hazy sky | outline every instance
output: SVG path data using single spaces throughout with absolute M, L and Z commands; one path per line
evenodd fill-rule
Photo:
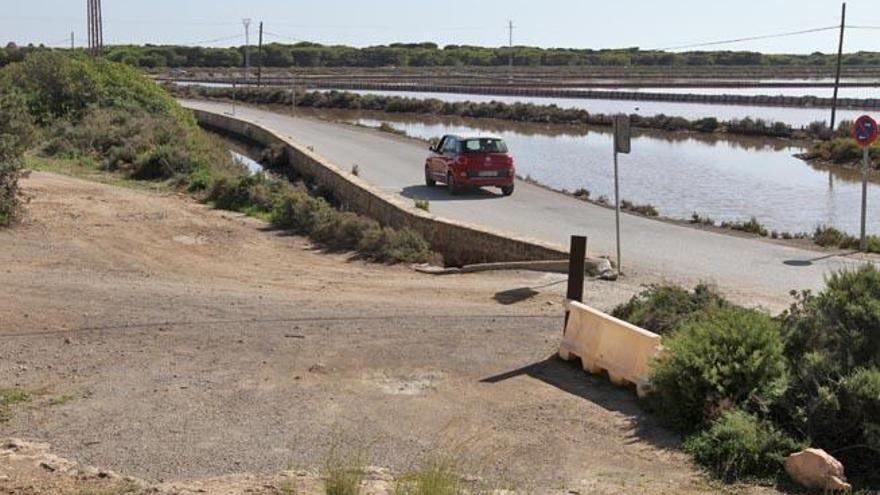
M 295 39 L 360 46 L 393 42 L 433 41 L 442 44 L 469 44 L 495 46 L 507 43 L 507 20 L 515 21 L 514 43 L 541 46 L 600 48 L 626 47 L 661 48 L 838 25 L 841 3 L 836 0 L 449 0 L 438 1 L 396 0 L 357 1 L 353 0 L 102 0 L 106 43 L 187 44 L 237 36 L 241 38 L 204 43 L 215 47 L 243 43 L 242 17 L 265 21 L 266 42 Z M 1 0 L 0 42 L 63 44 L 73 29 L 79 46 L 86 38 L 86 0 Z M 710 48 L 748 49 L 769 52 L 809 53 L 814 51 L 835 52 L 837 32 L 826 31 L 780 39 L 756 41 Z M 849 0 L 847 24 L 880 27 L 880 0 Z M 869 50 L 880 51 L 880 29 L 853 29 L 847 37 L 846 51 Z

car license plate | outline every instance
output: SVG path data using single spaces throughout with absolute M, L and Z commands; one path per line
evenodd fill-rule
M 478 175 L 481 177 L 496 177 L 498 176 L 498 172 L 496 171 L 480 171 Z

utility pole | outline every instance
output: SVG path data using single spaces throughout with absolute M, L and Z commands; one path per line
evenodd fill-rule
M 233 85 L 232 104 L 232 111 L 231 115 L 234 116 L 236 115 L 236 111 L 237 89 L 237 84 L 234 79 L 233 81 Z
M 297 108 L 297 81 L 295 72 L 291 71 L 291 106 L 292 113 L 295 117 L 297 112 L 296 106 Z
M 88 47 L 90 52 L 93 56 L 97 56 L 101 54 L 103 46 L 103 32 L 101 6 L 101 0 L 88 0 Z
M 250 52 L 249 31 L 249 27 L 251 23 L 251 18 L 246 18 L 242 20 L 245 30 L 245 35 L 246 39 L 245 46 L 245 75 L 244 80 L 246 85 L 249 81 L 250 61 Z
M 842 5 L 842 9 L 840 31 L 839 46 L 837 60 L 835 84 L 833 93 L 831 118 L 830 127 L 832 134 L 834 133 L 836 124 L 836 115 L 839 87 L 841 74 L 842 58 L 845 28 L 846 10 L 846 5 L 845 1 Z
M 261 21 L 259 25 L 259 34 L 258 57 L 257 82 L 257 86 L 260 87 L 261 85 L 262 74 L 263 58 L 262 52 L 263 38 L 263 22 Z
M 513 43 L 513 35 L 514 25 L 512 20 L 509 20 L 509 61 L 509 84 L 513 84 L 513 68 L 514 64 Z
M 71 31 L 70 40 L 70 49 L 73 51 L 75 48 L 75 35 L 74 31 Z

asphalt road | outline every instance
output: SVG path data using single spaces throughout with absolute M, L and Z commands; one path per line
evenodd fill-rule
M 427 150 L 417 142 L 381 132 L 309 118 L 295 117 L 239 105 L 235 116 L 273 129 L 305 145 L 312 146 L 316 152 L 345 169 L 357 163 L 362 177 L 389 193 L 409 198 L 428 198 L 433 214 L 487 226 L 496 230 L 535 238 L 567 246 L 570 234 L 588 235 L 589 251 L 594 254 L 613 256 L 615 249 L 615 227 L 613 210 L 590 204 L 520 181 L 513 197 L 502 197 L 495 188 L 452 197 L 442 188 L 429 188 L 424 185 L 423 166 Z M 714 284 L 735 300 L 758 302 L 770 308 L 779 308 L 790 302 L 789 291 L 793 289 L 819 289 L 829 272 L 859 263 L 857 259 L 756 239 L 718 233 L 626 214 L 622 218 L 622 261 L 624 275 L 648 282 L 666 281 L 687 285 L 705 282 Z M 228 113 L 232 107 L 226 103 L 183 101 L 184 106 Z

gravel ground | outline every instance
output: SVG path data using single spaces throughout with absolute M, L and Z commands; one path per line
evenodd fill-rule
M 523 493 L 621 493 L 712 493 L 716 491 L 677 448 L 678 440 L 642 413 L 632 392 L 615 387 L 553 357 L 561 332 L 564 279 L 561 275 L 517 272 L 432 277 L 415 273 L 407 267 L 367 264 L 344 253 L 322 253 L 305 239 L 274 232 L 257 220 L 209 209 L 181 196 L 132 190 L 46 173 L 35 173 L 22 184 L 32 199 L 23 224 L 0 232 L 0 389 L 14 387 L 30 392 L 31 400 L 14 408 L 11 420 L 0 424 L 0 436 L 50 443 L 53 453 L 77 463 L 108 469 L 155 485 L 212 483 L 209 493 L 269 492 L 279 473 L 292 468 L 315 474 L 332 443 L 351 448 L 369 447 L 369 463 L 395 474 L 432 454 L 454 451 L 478 477 L 505 482 Z M 0 454 L 0 493 L 40 493 L 54 474 L 44 469 L 19 469 Z M 632 280 L 616 283 L 588 281 L 587 301 L 606 310 L 640 289 Z M 57 484 L 59 494 L 79 485 Z

